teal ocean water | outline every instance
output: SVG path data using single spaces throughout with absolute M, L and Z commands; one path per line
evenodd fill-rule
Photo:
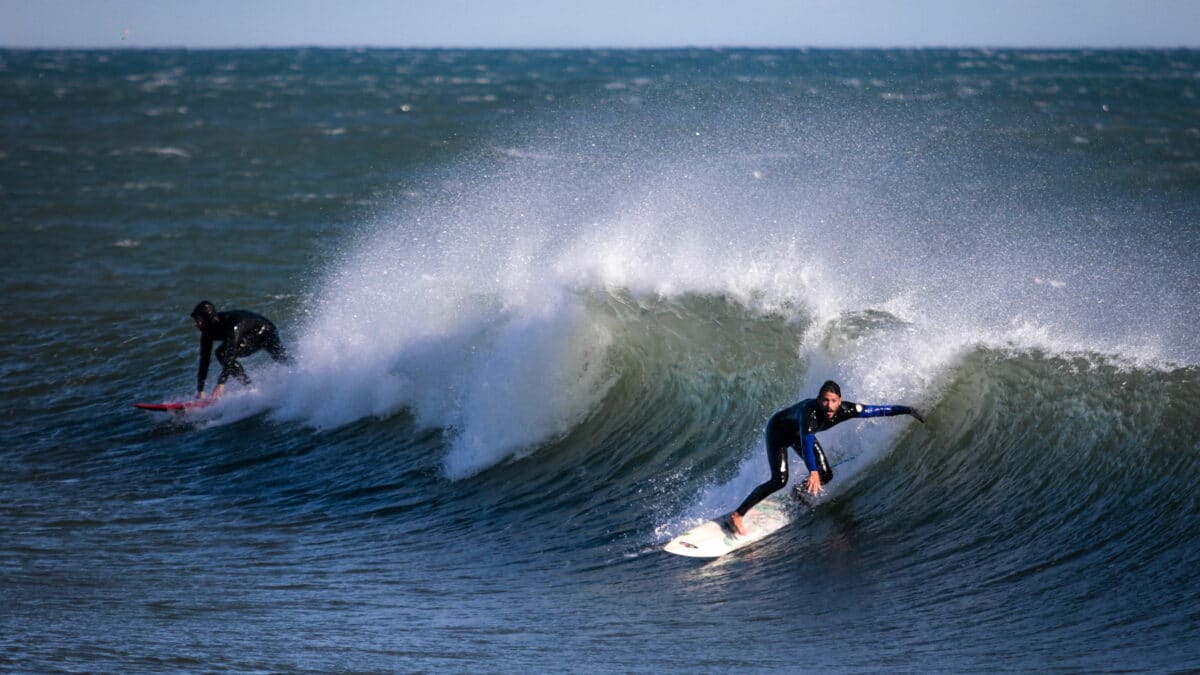
M 253 50 L 247 51 L 0 51 L 0 573 L 0 669 L 16 671 L 772 672 L 1200 670 L 1200 415 L 1200 54 L 1189 51 L 479 51 Z M 768 475 L 762 437 L 767 418 L 832 378 L 854 402 L 923 406 L 928 424 L 897 418 L 848 422 L 820 436 L 838 472 L 826 498 L 771 539 L 713 563 L 673 557 L 659 547 L 691 525 L 729 510 Z M 176 420 L 132 409 L 131 403 L 192 397 L 199 339 L 187 315 L 201 299 L 270 316 L 295 359 L 281 366 L 260 353 L 243 361 L 253 379 L 204 411 Z

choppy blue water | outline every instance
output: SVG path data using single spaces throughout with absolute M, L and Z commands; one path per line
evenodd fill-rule
M 1200 668 L 1200 416 L 1200 101 L 1200 55 L 1193 52 L 858 51 L 259 51 L 0 52 L 0 402 L 0 668 L 23 671 L 908 671 L 1183 670 Z M 929 424 L 898 418 L 843 423 L 820 439 L 838 468 L 828 498 L 775 537 L 714 563 L 659 552 L 670 536 L 735 506 L 768 473 L 761 438 L 767 417 L 835 377 L 851 401 L 923 405 Z M 131 409 L 131 402 L 192 396 L 199 340 L 186 315 L 201 298 L 271 316 L 296 360 L 280 367 L 259 354 L 245 361 L 255 382 L 181 423 Z

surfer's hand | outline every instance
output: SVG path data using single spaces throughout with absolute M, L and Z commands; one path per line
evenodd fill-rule
M 923 424 L 925 423 L 925 415 L 920 409 L 912 408 L 909 414 Z
M 818 471 L 812 471 L 809 475 L 806 486 L 806 491 L 813 496 L 818 496 L 824 492 L 821 482 L 820 475 Z

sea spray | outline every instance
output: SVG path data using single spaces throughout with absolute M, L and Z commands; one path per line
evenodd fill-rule
M 1074 226 L 1093 216 L 1052 203 L 1039 189 L 1016 184 L 1006 193 L 987 180 L 1016 170 L 987 149 L 991 136 L 964 150 L 945 142 L 948 126 L 916 127 L 906 107 L 878 101 L 850 113 L 805 99 L 763 101 L 751 112 L 688 91 L 695 113 L 681 116 L 669 90 L 650 89 L 632 100 L 613 93 L 611 109 L 565 101 L 499 129 L 487 145 L 411 180 L 358 234 L 325 276 L 300 339 L 300 368 L 277 414 L 326 427 L 407 410 L 422 424 L 444 430 L 452 448 L 445 460 L 447 475 L 459 478 L 535 450 L 593 414 L 612 380 L 622 377 L 605 355 L 612 345 L 612 326 L 595 314 L 595 303 L 619 295 L 668 299 L 724 297 L 763 316 L 779 314 L 808 328 L 795 342 L 793 399 L 803 398 L 822 377 L 839 377 L 863 401 L 936 401 L 939 382 L 964 349 L 1007 341 L 1017 325 L 1035 326 L 1054 344 L 1087 345 L 1102 351 L 1138 350 L 1148 354 L 1188 353 L 1191 347 L 1165 345 L 1160 306 L 1173 307 L 1173 295 L 1148 294 L 1147 281 L 1113 265 L 1093 266 L 1097 246 L 1074 233 Z M 874 313 L 894 318 L 859 335 L 852 324 Z M 952 107 L 940 111 L 951 122 L 965 111 Z M 834 97 L 866 95 L 855 87 Z

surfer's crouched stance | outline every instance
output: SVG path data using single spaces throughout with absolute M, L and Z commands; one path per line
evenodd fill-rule
M 758 486 L 729 517 L 729 524 L 737 534 L 746 534 L 742 521 L 743 516 L 755 505 L 774 492 L 785 487 L 788 481 L 787 447 L 793 447 L 803 459 L 810 473 L 804 490 L 815 497 L 824 491 L 822 485 L 832 480 L 833 474 L 815 434 L 848 419 L 909 414 L 923 423 L 924 415 L 916 409 L 902 405 L 870 406 L 842 401 L 840 387 L 836 382 L 829 380 L 823 384 L 816 399 L 806 399 L 773 415 L 766 428 L 766 449 L 771 472 L 771 479 Z
M 265 349 L 276 362 L 288 362 L 288 356 L 278 337 L 276 328 L 272 322 L 259 314 L 242 310 L 218 312 L 211 302 L 201 301 L 190 314 L 201 333 L 200 358 L 197 385 L 197 398 L 203 398 L 205 385 L 214 341 L 221 341 L 222 345 L 215 351 L 222 370 L 212 397 L 219 397 L 223 391 L 225 381 L 232 375 L 245 384 L 251 382 L 237 359 Z

